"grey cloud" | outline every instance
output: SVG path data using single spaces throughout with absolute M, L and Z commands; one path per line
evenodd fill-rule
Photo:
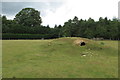
M 11 16 L 15 16 L 18 12 L 24 8 L 28 7 L 35 8 L 35 9 L 40 11 L 41 15 L 42 16 L 46 16 L 47 12 L 46 14 L 46 10 L 50 10 L 53 11 L 53 12 L 63 4 L 63 2 L 2 2 L 2 14 L 6 14 L 7 17 L 7 15 Z

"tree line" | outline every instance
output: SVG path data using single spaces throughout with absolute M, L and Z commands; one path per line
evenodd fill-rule
M 45 26 L 41 25 L 42 21 L 41 17 L 40 16 L 40 12 L 36 10 L 33 8 L 24 8 L 17 14 L 13 20 L 9 20 L 5 17 L 7 16 L 0 16 L 0 17 L 2 20 L 2 39 L 40 39 L 42 38 L 49 39 L 63 37 L 82 37 L 91 39 L 92 38 L 100 38 L 116 40 L 120 38 L 119 37 L 120 31 L 119 33 L 120 27 L 120 23 L 117 18 L 114 18 L 111 20 L 106 17 L 104 18 L 100 17 L 98 21 L 93 20 L 95 19 L 89 18 L 88 20 L 78 19 L 78 18 L 76 15 L 73 19 L 69 19 L 69 20 L 65 22 L 63 26 L 59 25 L 55 25 L 54 28 L 50 28 L 49 25 Z

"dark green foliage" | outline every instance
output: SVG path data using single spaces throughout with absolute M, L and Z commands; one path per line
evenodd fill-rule
M 52 35 L 53 33 L 55 37 L 62 37 L 62 26 L 60 24 L 59 26 L 55 25 L 55 26 L 52 30 Z
M 42 22 L 40 15 L 40 12 L 39 12 L 33 8 L 25 8 L 23 9 L 16 15 L 14 20 L 19 24 L 24 25 L 22 26 L 27 26 L 31 27 L 40 26 Z
M 111 39 L 115 40 L 119 39 L 118 33 L 119 35 L 119 30 L 118 30 L 120 26 L 120 21 L 119 23 L 117 19 L 109 20 L 108 20 L 106 16 L 104 19 L 101 17 L 98 19 L 100 20 L 95 22 L 92 18 L 90 18 L 87 20 L 77 20 L 79 19 L 75 16 L 73 20 L 71 20 L 71 19 L 66 22 L 65 23 L 63 27 L 64 29 L 64 34 L 62 34 L 68 37 L 78 37 L 93 38 L 98 38 Z
M 105 18 L 100 17 L 99 20 L 100 21 L 94 21 L 94 19 L 90 18 L 87 20 L 77 19 L 79 18 L 75 16 L 73 19 L 70 19 L 66 22 L 65 22 L 63 26 L 59 25 L 55 25 L 55 27 L 54 28 L 50 28 L 49 25 L 45 26 L 41 25 L 42 21 L 41 22 L 40 12 L 32 8 L 24 8 L 16 15 L 14 20 L 7 20 L 6 16 L 2 16 L 2 33 L 9 33 L 7 34 L 3 34 L 3 39 L 7 39 L 7 36 L 9 40 L 10 36 L 12 40 L 13 36 L 17 36 L 18 34 L 18 38 L 25 38 L 26 36 L 26 40 L 28 37 L 29 39 L 28 34 L 30 34 L 29 37 L 30 35 L 32 39 L 35 38 L 51 38 L 68 37 L 78 37 L 93 38 L 101 38 L 108 39 L 117 40 L 119 39 L 120 31 L 119 33 L 120 27 L 120 23 L 117 18 L 115 18 L 112 20 L 108 20 L 106 16 Z M 33 36 L 32 34 L 34 34 L 34 38 Z M 40 34 L 39 36 L 37 35 Z
M 49 39 L 56 38 L 52 36 L 54 35 L 48 34 L 17 34 L 7 33 L 3 33 L 2 35 L 3 37 L 1 38 L 6 39 L 43 39 L 41 38 L 47 39 Z
M 101 42 L 101 45 L 104 45 L 104 42 Z

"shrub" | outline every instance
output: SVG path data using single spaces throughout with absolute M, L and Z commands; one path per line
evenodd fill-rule
M 104 45 L 104 42 L 99 43 L 103 45 Z

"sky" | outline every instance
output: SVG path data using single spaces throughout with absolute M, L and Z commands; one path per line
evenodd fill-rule
M 47 25 L 51 26 L 49 27 L 53 27 L 56 25 L 54 24 L 59 25 L 63 25 L 64 23 L 65 22 L 69 20 L 69 19 L 73 19 L 75 15 L 76 16 L 80 19 L 85 19 L 83 20 L 90 18 L 90 17 L 97 21 L 99 18 L 100 17 L 109 17 L 107 18 L 112 19 L 114 17 L 118 18 L 118 4 L 119 0 L 27 0 L 29 1 L 25 0 L 2 0 L 2 15 L 6 15 L 8 19 L 13 19 L 18 12 L 22 10 L 22 9 L 27 7 L 34 8 L 39 11 L 40 11 L 40 15 L 42 19 L 42 25 L 46 26 Z

